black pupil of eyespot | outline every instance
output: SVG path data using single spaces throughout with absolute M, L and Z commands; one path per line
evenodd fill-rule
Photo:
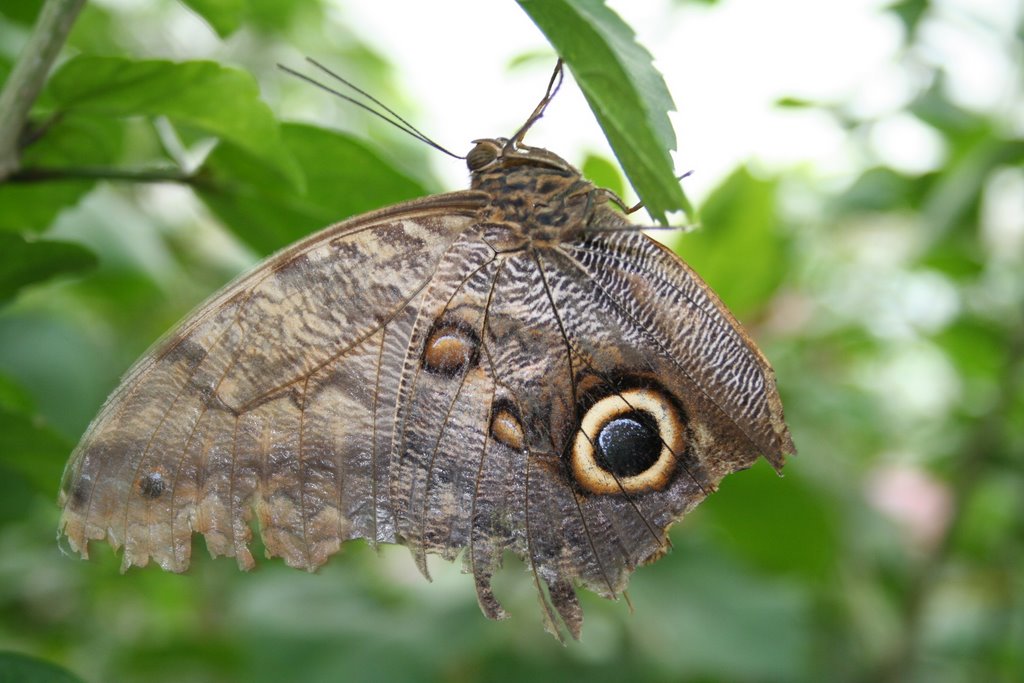
M 663 446 L 655 419 L 646 412 L 634 411 L 618 417 L 606 423 L 597 436 L 597 462 L 599 466 L 617 476 L 622 477 L 634 476 L 647 470 L 658 460 Z

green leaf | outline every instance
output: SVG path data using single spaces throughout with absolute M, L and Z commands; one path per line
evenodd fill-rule
M 61 110 L 117 117 L 142 116 L 165 116 L 176 123 L 196 127 L 230 142 L 256 160 L 266 165 L 295 188 L 302 188 L 302 170 L 281 142 L 279 127 L 269 107 L 259 99 L 258 87 L 252 76 L 247 73 L 206 61 L 173 62 L 160 60 L 136 60 L 114 57 L 80 56 L 69 61 L 51 80 L 50 93 L 55 104 Z
M 987 138 L 996 132 L 992 127 L 993 123 L 983 115 L 966 109 L 951 102 L 947 94 L 949 89 L 948 79 L 942 71 L 936 73 L 929 87 L 925 89 L 906 107 L 907 111 L 925 123 L 941 132 L 947 143 L 954 147 L 960 146 L 959 140 L 967 139 L 973 142 Z
M 27 147 L 22 157 L 22 168 L 27 171 L 34 169 L 67 169 L 110 165 L 120 154 L 125 130 L 121 122 L 109 118 L 76 114 L 63 117 L 54 124 L 33 144 Z M 74 205 L 95 186 L 96 180 L 84 178 L 42 182 L 8 182 L 0 184 L 0 231 L 28 231 L 41 232 L 49 227 L 61 211 Z
M 840 213 L 850 213 L 907 210 L 920 201 L 923 190 L 919 179 L 906 176 L 890 168 L 881 166 L 867 169 L 836 199 L 834 209 Z
M 693 211 L 675 175 L 669 151 L 676 149 L 676 138 L 667 112 L 676 109 L 662 77 L 653 66 L 651 54 L 636 42 L 633 32 L 602 0 L 516 0 L 541 30 L 567 64 L 596 116 L 625 172 L 652 217 L 662 223 L 667 223 L 667 212 L 682 210 L 689 214 Z
M 779 232 L 776 202 L 776 182 L 754 178 L 744 167 L 732 173 L 710 196 L 700 210 L 702 228 L 680 236 L 675 250 L 701 275 L 738 317 L 743 318 L 762 307 L 784 278 L 787 268 L 787 253 L 784 242 Z
M 581 170 L 585 178 L 600 187 L 610 190 L 622 199 L 624 192 L 624 186 L 623 179 L 617 167 L 606 158 L 592 154 L 587 154 L 581 166 Z
M 78 15 L 67 40 L 68 54 L 128 54 L 131 49 L 127 44 L 119 44 L 118 37 L 122 28 L 114 8 L 101 6 L 99 3 L 87 2 Z
M 203 170 L 212 178 L 212 184 L 198 187 L 198 193 L 231 230 L 261 253 L 269 253 L 313 232 L 350 216 L 425 194 L 425 189 L 389 164 L 362 143 L 336 132 L 304 124 L 282 124 L 282 133 L 285 144 L 307 172 L 306 192 L 301 195 L 282 185 L 264 168 L 253 164 L 233 146 L 223 144 L 210 155 Z
M 52 496 L 57 490 L 64 464 L 73 445 L 39 418 L 0 407 L 0 465 L 19 473 L 40 492 Z
M 721 549 L 720 544 L 699 537 L 692 527 L 673 535 L 673 553 L 650 566 L 642 568 L 630 584 L 629 592 L 641 619 L 630 625 L 632 646 L 639 650 L 640 660 L 660 663 L 666 673 L 648 680 L 707 681 L 811 681 L 806 672 L 813 641 L 814 625 L 808 587 L 788 576 L 773 578 L 742 564 Z M 772 528 L 766 542 L 786 534 L 785 528 Z M 785 483 L 776 477 L 778 489 L 785 490 Z M 699 515 L 710 499 L 701 505 Z
M 138 314 L 133 328 L 114 328 L 95 312 L 89 301 L 75 298 L 73 293 L 79 286 L 60 288 L 64 301 L 49 288 L 52 295 L 46 303 L 50 311 L 39 311 L 36 303 L 46 300 L 41 296 L 9 308 L 0 315 L 0 368 L 30 392 L 39 414 L 51 428 L 70 439 L 79 437 L 125 369 L 160 333 L 154 330 L 154 320 L 163 314 L 164 299 L 152 299 L 151 310 Z M 165 331 L 171 322 L 164 316 L 160 332 Z M 92 277 L 85 279 L 82 284 L 91 283 Z
M 180 0 L 184 4 L 201 17 L 215 30 L 220 37 L 225 38 L 238 29 L 241 24 L 245 14 L 246 6 L 244 0 Z
M 998 557 L 1008 538 L 1012 538 L 1015 530 L 1020 528 L 1019 493 L 1024 485 L 1024 478 L 1019 467 L 1010 466 L 1004 471 L 996 469 L 990 474 L 979 481 L 977 492 L 966 501 L 960 529 L 957 535 L 957 545 L 974 556 L 980 562 L 987 565 L 990 559 Z
M 82 179 L 42 183 L 9 183 L 0 184 L 0 232 L 25 231 L 41 232 L 49 227 L 61 211 L 78 203 L 95 185 L 95 181 Z
M 32 26 L 35 22 L 43 4 L 43 0 L 18 0 L 14 2 L 6 2 L 0 5 L 0 15 L 14 22 L 28 26 Z
M 84 683 L 81 679 L 65 669 L 47 661 L 19 653 L 11 652 L 0 652 L 0 683 Z
M 293 25 L 312 26 L 324 25 L 329 21 L 325 13 L 325 4 L 318 0 L 291 0 L 285 3 L 278 0 L 246 0 L 246 19 L 254 25 L 270 33 L 279 34 Z
M 6 375 L 0 373 L 0 409 L 5 409 L 19 413 L 31 413 L 34 409 L 34 404 L 29 394 L 22 386 Z
M 799 109 L 814 108 L 820 106 L 812 100 L 790 96 L 784 96 L 775 101 L 774 106 L 781 108 Z
M 993 321 L 972 317 L 962 317 L 938 333 L 934 339 L 956 366 L 961 377 L 965 379 L 975 379 L 982 382 L 985 390 L 991 391 L 991 381 L 999 377 L 1004 364 L 1006 349 L 1011 347 L 1012 343 L 1008 337 L 1006 329 Z
M 897 16 L 903 25 L 909 39 L 913 39 L 922 20 L 929 11 L 931 3 L 930 0 L 898 0 L 884 9 Z
M 0 233 L 0 304 L 12 299 L 22 287 L 59 275 L 78 272 L 95 266 L 97 262 L 95 255 L 87 249 L 77 244 L 57 241 L 29 241 L 19 235 Z
M 931 231 L 940 237 L 952 232 L 958 227 L 973 223 L 978 209 L 985 183 L 994 169 L 1003 165 L 1019 165 L 1024 163 L 1024 140 L 1007 140 L 992 136 L 972 146 L 955 162 L 948 165 L 923 201 L 922 214 Z
M 830 507 L 812 482 L 807 482 L 799 469 L 787 467 L 785 477 L 779 477 L 768 464 L 760 460 L 752 469 L 729 476 L 723 480 L 719 491 L 702 505 L 699 513 L 722 543 L 752 564 L 768 571 L 819 579 L 835 571 L 839 550 L 836 523 L 830 516 Z

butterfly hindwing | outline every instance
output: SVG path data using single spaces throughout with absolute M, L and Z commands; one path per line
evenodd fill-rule
M 586 281 L 583 286 L 590 290 L 595 304 L 606 306 L 621 323 L 623 348 L 640 349 L 658 365 L 660 374 L 677 378 L 688 385 L 684 395 L 697 397 L 705 403 L 689 412 L 740 431 L 739 441 L 747 440 L 744 457 L 752 462 L 761 453 L 777 468 L 782 466 L 783 456 L 796 451 L 784 421 L 771 366 L 737 320 L 698 275 L 672 251 L 636 231 L 589 234 L 581 240 L 560 245 L 564 268 L 578 271 Z M 734 461 L 716 452 L 714 461 L 706 463 L 717 479 L 751 462 Z

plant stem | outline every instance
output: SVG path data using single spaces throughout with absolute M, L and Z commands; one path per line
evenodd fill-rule
M 17 171 L 8 178 L 9 183 L 27 183 L 69 180 L 105 180 L 139 182 L 173 182 L 191 185 L 204 185 L 203 177 L 186 173 L 176 169 L 161 169 L 139 170 L 110 167 L 98 167 L 86 166 L 82 167 L 48 168 L 40 167 L 25 168 Z
M 30 111 L 41 90 L 52 65 L 65 41 L 73 23 L 86 0 L 47 0 L 41 10 L 33 31 L 0 92 L 0 183 L 18 169 L 20 161 L 20 144 Z

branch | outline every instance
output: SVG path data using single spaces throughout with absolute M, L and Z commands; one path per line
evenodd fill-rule
M 110 167 L 101 167 L 86 166 L 56 168 L 32 167 L 19 170 L 9 176 L 8 183 L 31 183 L 70 180 L 103 180 L 158 183 L 163 182 L 172 182 L 195 186 L 209 185 L 208 179 L 200 175 L 186 173 L 177 169 L 161 169 L 139 170 Z
M 51 67 L 67 37 L 73 23 L 86 0 L 46 0 L 41 10 L 33 31 L 0 92 L 0 183 L 19 168 L 21 137 L 25 128 L 29 113 L 42 88 Z

